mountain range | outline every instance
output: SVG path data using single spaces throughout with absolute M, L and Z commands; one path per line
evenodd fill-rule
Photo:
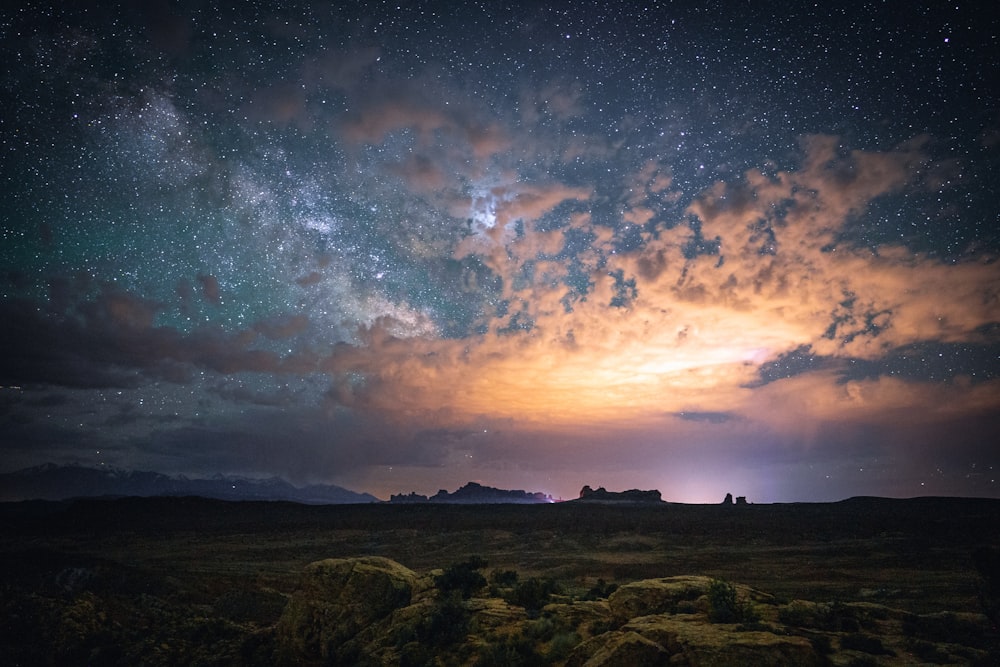
M 282 479 L 275 477 L 259 479 L 219 475 L 202 479 L 193 479 L 182 476 L 168 476 L 157 472 L 123 470 L 115 468 L 93 468 L 75 465 L 63 466 L 50 463 L 0 475 L 0 502 L 28 500 L 60 500 L 82 497 L 105 496 L 192 496 L 228 500 L 287 501 L 309 504 L 349 504 L 382 502 L 368 493 L 359 493 L 334 485 L 323 484 L 297 487 Z

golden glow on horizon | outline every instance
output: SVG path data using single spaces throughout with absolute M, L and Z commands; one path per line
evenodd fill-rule
M 990 261 L 947 264 L 888 245 L 877 250 L 836 246 L 837 232 L 876 197 L 903 188 L 922 159 L 918 140 L 890 152 L 838 154 L 834 137 L 810 137 L 803 141 L 803 168 L 766 177 L 753 169 L 738 183 L 718 183 L 693 201 L 687 213 L 701 220 L 703 237 L 719 239 L 720 256 L 685 256 L 691 230 L 681 223 L 646 238 L 637 252 L 616 253 L 607 231 L 582 213 L 572 216 L 566 230 L 536 231 L 534 221 L 566 198 L 585 199 L 590 193 L 557 185 L 505 190 L 495 201 L 496 234 L 476 238 L 477 248 L 459 246 L 455 258 L 476 253 L 502 280 L 503 296 L 534 323 L 530 331 L 502 332 L 514 312 L 493 319 L 493 330 L 475 338 L 393 337 L 391 323 L 377 323 L 362 333 L 359 347 L 343 346 L 328 362 L 334 377 L 353 372 L 366 378 L 362 386 L 341 386 L 336 398 L 350 408 L 379 412 L 389 419 L 419 417 L 449 428 L 482 420 L 507 420 L 531 428 L 568 429 L 677 428 L 680 419 L 738 418 L 783 431 L 816 431 L 832 420 L 867 420 L 885 410 L 913 409 L 924 415 L 963 410 L 979 411 L 1000 405 L 997 383 L 928 385 L 889 378 L 841 382 L 843 370 L 790 370 L 785 380 L 776 375 L 761 383 L 760 366 L 799 349 L 836 364 L 851 359 L 878 359 L 891 350 L 926 340 L 976 341 L 977 329 L 996 320 L 1000 298 L 1000 276 Z M 538 254 L 559 252 L 559 236 L 572 230 L 592 236 L 591 292 L 566 307 L 565 263 L 542 261 Z M 762 250 L 753 230 L 764 220 L 773 227 L 773 248 Z M 616 275 L 634 280 L 635 292 L 616 306 Z M 548 279 L 525 282 L 517 278 L 528 260 Z M 524 223 L 523 235 L 503 233 L 517 219 Z M 829 165 L 847 161 L 852 179 Z M 653 178 L 646 167 L 635 178 Z

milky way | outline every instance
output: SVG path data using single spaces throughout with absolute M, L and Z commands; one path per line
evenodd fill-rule
M 823 8 L 746 3 L 520 6 L 370 3 L 260 3 L 221 9 L 195 2 L 60 7 L 30 2 L 2 11 L 2 186 L 0 306 L 0 463 L 9 470 L 50 460 L 200 474 L 233 472 L 337 483 L 381 495 L 455 487 L 469 480 L 572 497 L 582 484 L 660 488 L 667 500 L 714 501 L 730 490 L 759 501 L 833 499 L 854 495 L 999 495 L 1000 377 L 1000 219 L 993 186 L 1000 181 L 1000 22 L 970 6 Z

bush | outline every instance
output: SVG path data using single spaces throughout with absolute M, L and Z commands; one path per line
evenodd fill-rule
M 611 595 L 618 587 L 618 585 L 614 583 L 607 584 L 604 579 L 599 578 L 594 586 L 589 589 L 582 599 L 587 600 L 592 600 L 605 599 Z
M 457 592 L 440 600 L 433 608 L 430 614 L 422 620 L 416 629 L 416 638 L 422 645 L 439 647 L 449 645 L 465 639 L 468 633 L 470 622 L 469 612 L 464 608 Z
M 568 657 L 571 652 L 581 641 L 580 635 L 573 631 L 562 631 L 554 635 L 550 641 L 548 650 L 544 656 L 550 663 L 563 661 Z
M 490 576 L 490 583 L 495 586 L 507 588 L 515 586 L 518 580 L 518 573 L 513 570 L 494 570 Z
M 759 615 L 753 607 L 751 602 L 738 600 L 736 588 L 732 583 L 717 579 L 711 582 L 708 593 L 710 609 L 709 614 L 709 621 L 716 623 L 754 623 L 759 621 Z
M 536 615 L 549 601 L 551 595 L 561 593 L 561 588 L 556 581 L 550 578 L 543 579 L 531 578 L 520 583 L 504 598 L 508 603 L 525 608 L 530 616 Z
M 487 562 L 479 556 L 473 556 L 464 562 L 451 564 L 443 573 L 435 578 L 435 585 L 444 596 L 456 590 L 461 595 L 462 599 L 468 599 L 476 592 L 482 589 L 487 583 L 485 578 L 477 571 L 487 566 Z
M 492 597 L 501 597 L 518 583 L 518 573 L 513 570 L 495 570 L 490 574 L 489 581 L 489 595 Z

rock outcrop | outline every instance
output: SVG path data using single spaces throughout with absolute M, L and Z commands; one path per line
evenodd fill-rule
M 633 631 L 609 631 L 583 642 L 574 649 L 565 663 L 567 667 L 630 667 L 640 665 L 667 665 L 670 660 L 670 653 L 661 645 Z
M 662 502 L 662 497 L 660 491 L 656 490 L 641 490 L 635 489 L 619 492 L 613 492 L 607 491 L 604 487 L 600 487 L 596 490 L 587 485 L 582 488 L 578 501 L 587 502 L 603 502 L 646 503 L 658 503 Z
M 550 495 L 539 492 L 529 492 L 522 490 L 513 490 L 501 489 L 482 485 L 475 482 L 470 482 L 451 493 L 443 489 L 430 497 L 412 492 L 408 494 L 392 494 L 389 502 L 396 504 L 410 503 L 467 504 L 536 504 L 553 503 L 554 499 Z
M 799 600 L 781 604 L 768 594 L 744 585 L 720 582 L 704 576 L 678 576 L 637 581 L 621 585 L 604 600 L 575 600 L 565 595 L 534 613 L 500 597 L 461 597 L 435 587 L 433 575 L 420 575 L 388 559 L 368 557 L 319 561 L 306 567 L 299 590 L 293 595 L 276 627 L 274 656 L 279 664 L 296 665 L 353 664 L 376 665 L 421 664 L 551 664 L 572 667 L 775 665 L 815 666 L 834 664 L 908 665 L 916 663 L 967 664 L 990 659 L 989 621 L 985 615 L 948 613 L 917 615 L 869 603 L 821 603 Z M 721 601 L 737 602 L 746 612 L 739 622 L 711 622 Z
M 389 616 L 393 611 L 410 605 L 415 592 L 428 587 L 417 574 L 392 560 L 380 557 L 364 557 L 348 559 L 328 559 L 312 563 L 306 567 L 298 590 L 289 601 L 278 623 L 277 632 L 283 651 L 298 664 L 329 664 L 343 657 L 343 649 L 356 635 Z
M 757 631 L 741 629 L 731 624 L 710 624 L 698 615 L 661 614 L 636 618 L 623 626 L 623 630 L 635 633 L 663 648 L 670 657 L 670 664 L 698 666 L 715 665 L 739 665 L 749 667 L 767 667 L 775 665 L 792 665 L 806 667 L 823 665 L 823 660 L 807 638 L 777 634 L 771 629 Z

